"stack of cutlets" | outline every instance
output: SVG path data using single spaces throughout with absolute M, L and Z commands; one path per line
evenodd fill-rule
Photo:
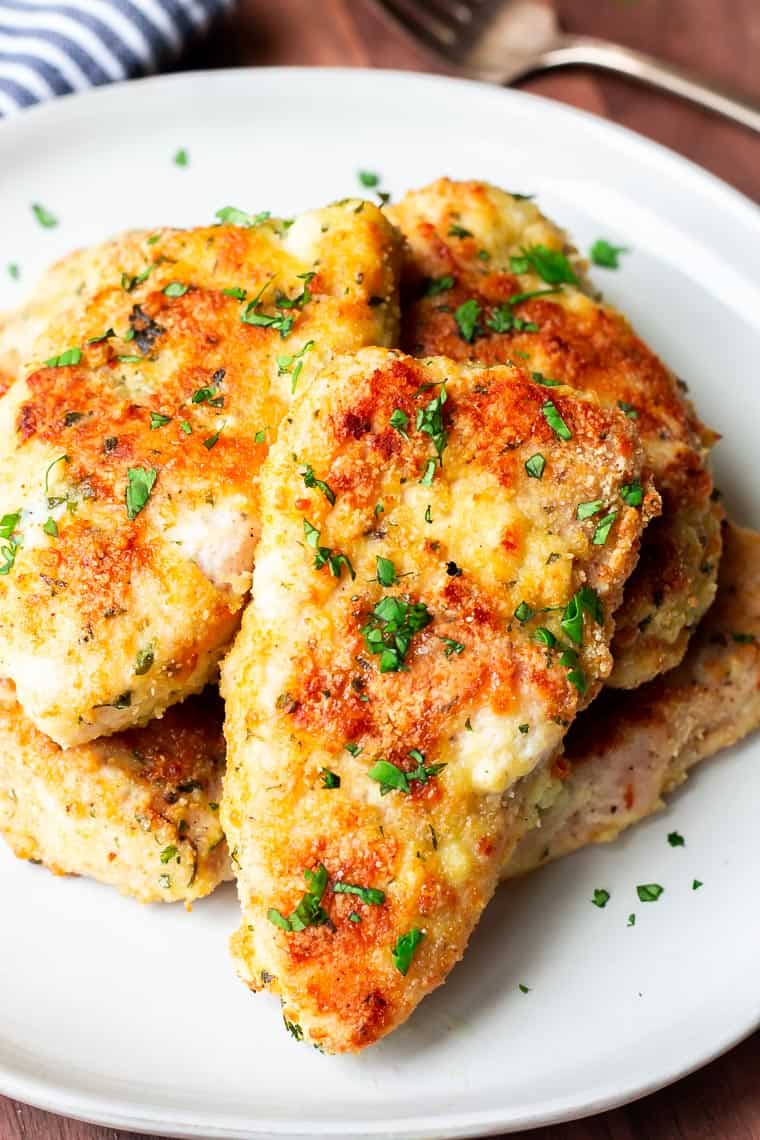
M 287 220 L 223 209 L 220 226 L 137 232 L 71 256 L 50 271 L 25 309 L 0 328 L 0 576 L 0 736 L 0 828 L 15 852 L 61 873 L 87 874 L 143 901 L 197 899 L 234 874 L 243 913 L 232 954 L 247 985 L 279 993 L 289 1025 L 327 1053 L 360 1050 L 400 1024 L 458 960 L 498 881 L 618 832 L 653 811 L 693 764 L 751 731 L 760 719 L 760 613 L 754 581 L 760 570 L 760 537 L 724 522 L 706 462 L 714 436 L 701 424 L 681 385 L 615 309 L 595 297 L 574 248 L 531 202 L 484 184 L 444 179 L 384 209 L 355 198 Z

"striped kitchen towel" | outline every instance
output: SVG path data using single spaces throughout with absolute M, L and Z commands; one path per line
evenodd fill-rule
M 235 0 L 53 0 L 0 0 L 0 117 L 43 100 L 92 86 L 152 73 L 174 63 L 192 40 L 204 34 L 219 15 L 233 7 Z

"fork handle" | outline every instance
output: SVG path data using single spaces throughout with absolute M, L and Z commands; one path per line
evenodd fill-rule
M 687 70 L 639 51 L 599 39 L 588 37 L 563 36 L 536 61 L 538 70 L 574 65 L 589 66 L 621 74 L 667 91 L 721 114 L 760 133 L 760 102 L 752 100 L 715 84 L 708 85 Z

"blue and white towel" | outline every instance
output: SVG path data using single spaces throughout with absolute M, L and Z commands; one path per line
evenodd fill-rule
M 235 0 L 57 0 L 0 0 L 0 117 L 54 96 L 157 71 L 174 63 L 193 40 L 205 33 L 216 18 L 233 7 Z

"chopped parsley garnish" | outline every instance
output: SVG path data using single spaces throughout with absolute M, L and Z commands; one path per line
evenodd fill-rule
M 363 902 L 369 905 L 382 905 L 385 901 L 385 892 L 377 888 L 359 886 L 341 881 L 338 881 L 333 884 L 333 892 L 336 894 L 347 894 L 356 896 Z
M 390 560 L 381 556 L 376 556 L 377 574 L 377 580 L 381 586 L 388 588 L 393 586 L 397 582 L 398 578 L 393 562 Z
M 184 148 L 180 148 L 175 154 L 173 158 L 174 164 L 180 167 L 187 167 L 189 163 L 189 156 L 188 151 Z
M 420 485 L 428 486 L 432 485 L 435 472 L 436 464 L 435 460 L 432 457 L 427 460 L 423 474 L 419 481 Z
M 270 922 L 287 932 L 299 932 L 311 925 L 324 925 L 328 920 L 328 916 L 320 904 L 327 885 L 328 875 L 326 868 L 320 863 L 315 871 L 304 870 L 304 878 L 307 885 L 307 889 L 298 904 L 288 917 L 275 908 L 270 908 L 266 914 Z
M 525 462 L 525 468 L 529 477 L 541 479 L 545 469 L 546 463 L 545 458 L 541 453 L 536 453 Z
M 547 377 L 542 373 L 538 371 L 531 372 L 531 377 L 534 382 L 542 386 L 549 387 L 555 387 L 562 386 L 562 381 Z
M 218 381 L 214 380 L 214 386 L 206 386 L 195 390 L 191 396 L 191 403 L 196 404 L 202 404 L 207 403 L 214 407 L 222 407 L 224 403 L 224 397 L 216 394 L 218 385 L 223 377 Z
M 336 498 L 334 493 L 327 483 L 315 477 L 311 465 L 307 465 L 305 470 L 302 475 L 305 486 L 310 489 L 315 488 L 321 491 L 324 496 L 331 505 L 335 504 Z M 263 442 L 263 439 L 256 441 Z
M 408 438 L 407 429 L 409 425 L 409 417 L 401 408 L 395 408 L 389 419 L 390 426 L 406 438 Z
M 56 356 L 45 361 L 45 367 L 61 367 L 75 365 L 80 363 L 82 356 L 81 350 L 77 347 L 73 347 Z
M 425 936 L 424 932 L 417 928 L 413 928 L 398 938 L 392 950 L 392 959 L 397 970 L 404 976 L 408 973 L 416 948 Z
M 425 513 L 424 518 L 426 523 L 431 524 L 433 521 L 431 511 L 431 504 L 428 504 Z
M 525 320 L 515 314 L 510 303 L 506 302 L 495 309 L 485 321 L 486 326 L 495 333 L 518 332 L 536 332 L 541 328 L 537 323 Z
M 514 273 L 526 273 L 531 269 L 546 282 L 553 285 L 565 283 L 578 285 L 578 279 L 566 255 L 562 251 L 550 249 L 543 244 L 521 249 L 521 256 L 511 258 L 511 266 Z
M 551 631 L 545 627 L 540 627 L 535 630 L 533 637 L 535 641 L 549 648 L 554 648 L 557 644 L 557 639 Z
M 340 579 L 343 567 L 347 569 L 352 580 L 357 576 L 349 559 L 345 554 L 336 552 L 331 548 L 324 547 L 319 545 L 320 531 L 304 518 L 303 523 L 306 542 L 315 550 L 314 569 L 321 570 L 326 564 L 334 578 Z
M 135 674 L 139 676 L 147 673 L 153 665 L 155 660 L 154 646 L 150 645 L 145 648 L 138 651 L 136 659 Z
M 657 901 L 664 892 L 664 888 L 658 884 L 653 883 L 649 884 L 637 885 L 637 891 L 638 897 L 641 902 L 648 902 Z
M 221 427 L 210 436 L 202 440 L 203 447 L 210 451 L 218 442 L 225 425 L 226 424 L 222 424 Z
M 188 435 L 192 434 L 193 428 L 187 420 L 181 420 L 180 423 L 180 428 L 184 434 Z
M 362 750 L 361 746 L 353 742 L 348 742 L 344 744 L 344 749 L 350 753 L 354 757 L 358 755 Z
M 247 296 L 247 290 L 238 286 L 233 286 L 222 289 L 222 294 L 231 297 L 239 301 L 245 300 Z
M 40 203 L 33 203 L 31 207 L 33 214 L 38 223 L 44 228 L 55 228 L 58 224 L 58 218 L 49 211 Z
M 636 481 L 632 483 L 622 485 L 620 489 L 620 495 L 625 504 L 632 507 L 636 507 L 641 505 L 643 501 L 643 489 L 640 482 Z
M 254 439 L 255 444 L 264 444 L 266 440 L 266 433 L 267 429 L 261 429 L 255 432 Z
M 368 776 L 380 784 L 381 792 L 383 796 L 394 790 L 398 790 L 404 794 L 409 794 L 412 790 L 411 785 L 413 781 L 424 785 L 439 774 L 446 765 L 443 763 L 426 766 L 424 754 L 417 749 L 413 749 L 408 753 L 417 765 L 413 770 L 406 771 L 397 765 L 383 759 L 378 760 L 368 772 Z
M 444 648 L 445 656 L 448 658 L 455 654 L 458 655 L 464 651 L 466 645 L 448 637 L 442 637 L 441 639 L 444 644 Z
M 146 505 L 153 489 L 158 473 L 156 468 L 132 467 L 127 470 L 126 506 L 128 517 L 133 521 Z
M 635 926 L 636 921 L 636 917 L 635 913 L 631 913 L 628 917 L 627 926 L 630 927 Z
M 637 419 L 639 414 L 635 407 L 629 403 L 623 400 L 618 400 L 617 403 L 618 408 L 623 411 L 628 418 Z
M 577 520 L 585 520 L 591 517 L 602 509 L 603 505 L 603 500 L 599 499 L 592 501 L 585 502 L 577 504 L 576 513 Z
M 468 715 L 468 717 L 465 722 L 465 729 L 470 732 L 474 731 L 473 726 L 472 726 L 470 717 Z
M 374 172 L 363 170 L 357 172 L 358 180 L 361 186 L 369 189 L 376 188 L 380 182 L 380 176 Z
M 460 238 L 467 238 L 473 236 L 472 232 L 463 227 L 457 223 L 451 223 L 448 232 L 448 236 L 452 236 Z
M 48 518 L 42 527 L 43 531 L 50 537 L 57 538 L 59 533 L 57 524 L 52 517 L 48 517 Z
M 620 247 L 613 245 L 604 239 L 597 239 L 591 247 L 590 252 L 591 261 L 597 266 L 610 269 L 615 269 L 619 268 L 619 255 L 628 252 L 627 247 Z
M 518 729 L 521 734 L 526 735 L 529 731 L 530 727 L 528 723 L 518 725 Z
M 448 443 L 448 435 L 444 427 L 443 418 L 443 408 L 447 400 L 446 381 L 441 384 L 440 392 L 423 409 L 418 409 L 416 417 L 415 430 L 430 435 L 438 457 L 438 462 L 442 465 L 442 454 Z M 425 482 L 424 476 L 421 482 Z
M 109 327 L 103 334 L 95 337 L 88 338 L 86 344 L 98 344 L 116 336 L 116 334 L 113 328 Z
M 541 411 L 548 424 L 559 438 L 566 441 L 572 439 L 572 433 L 564 421 L 553 401 L 549 400 L 542 405 Z
M 20 266 L 16 263 L 9 263 L 7 266 L 7 272 L 12 280 L 19 280 L 21 273 Z
M 361 916 L 357 912 L 353 911 L 349 913 L 348 919 L 353 923 L 361 923 Z
M 320 770 L 320 774 L 323 788 L 332 790 L 340 787 L 341 780 L 340 776 L 324 767 Z
M 0 541 L 0 557 L 2 561 L 0 565 L 0 575 L 7 575 L 14 566 L 16 554 L 20 544 L 13 536 L 22 514 L 18 511 L 3 515 L 0 519 Z
M 696 890 L 700 888 L 704 885 L 703 882 L 697 879 L 694 879 L 692 885 L 692 890 Z
M 530 988 L 523 983 L 519 983 L 518 988 L 522 994 L 526 994 L 530 992 Z
M 604 545 L 606 542 L 613 524 L 618 514 L 618 510 L 613 510 L 599 520 L 595 528 L 592 540 L 592 544 L 597 545 Z
M 63 462 L 69 463 L 69 456 L 64 454 L 53 460 L 48 466 L 45 473 L 44 482 L 44 489 L 45 495 L 48 499 L 48 506 L 51 507 L 65 500 L 58 499 L 52 502 L 50 501 L 49 492 L 49 481 L 50 473 L 57 464 Z
M 269 219 L 272 214 L 268 211 L 263 211 L 257 214 L 253 215 L 234 207 L 225 207 L 215 212 L 215 217 L 224 224 L 234 225 L 249 228 L 256 226 Z
M 377 517 L 385 511 L 384 504 L 379 500 L 375 505 L 373 514 Z
M 518 605 L 514 612 L 514 617 L 522 624 L 523 624 L 530 620 L 534 615 L 535 611 L 530 605 L 523 600 Z
M 142 363 L 143 357 L 139 355 L 131 354 L 121 354 L 123 355 L 118 355 L 117 359 L 121 362 L 126 363 Z
M 291 374 L 291 394 L 295 394 L 304 363 L 303 358 L 314 346 L 314 341 L 309 339 L 298 352 L 287 355 L 279 355 L 276 360 L 279 375 Z
M 151 411 L 150 416 L 150 430 L 156 430 L 172 421 L 172 417 Z
M 423 602 L 412 603 L 399 596 L 385 596 L 375 605 L 361 631 L 366 647 L 371 653 L 380 655 L 380 673 L 401 671 L 414 634 L 429 625 L 434 619 Z
M 121 286 L 124 291 L 130 293 L 137 287 L 145 282 L 149 276 L 156 267 L 156 263 L 150 263 L 142 272 L 137 275 L 130 275 L 125 272 L 121 273 Z
M 166 296 L 174 298 L 182 296 L 188 292 L 189 285 L 176 281 L 171 281 L 163 290 L 163 292 Z
M 604 908 L 607 904 L 611 896 L 609 892 L 605 889 L 600 889 L 596 888 L 593 893 L 592 903 L 599 908 Z
M 584 586 L 576 592 L 565 607 L 560 624 L 562 629 L 569 639 L 577 645 L 582 644 L 583 632 L 583 616 L 584 610 L 598 624 L 603 623 L 603 613 L 600 600 L 596 592 L 590 587 Z
M 300 1024 L 290 1021 L 283 1014 L 283 1020 L 286 1030 L 296 1041 L 302 1041 L 304 1036 L 303 1030 Z
M 673 847 L 685 846 L 685 839 L 677 830 L 669 833 L 667 837 L 669 845 Z
M 429 280 L 426 286 L 424 296 L 431 297 L 438 295 L 453 288 L 455 284 L 455 280 L 453 276 L 449 275 L 445 275 L 439 278 Z
M 175 858 L 178 854 L 178 848 L 174 845 L 169 845 L 162 850 L 160 854 L 160 862 L 165 865 Z
M 471 298 L 458 306 L 454 313 L 454 318 L 458 327 L 460 335 L 467 343 L 472 343 L 478 330 L 478 322 L 482 308 L 476 299 Z

